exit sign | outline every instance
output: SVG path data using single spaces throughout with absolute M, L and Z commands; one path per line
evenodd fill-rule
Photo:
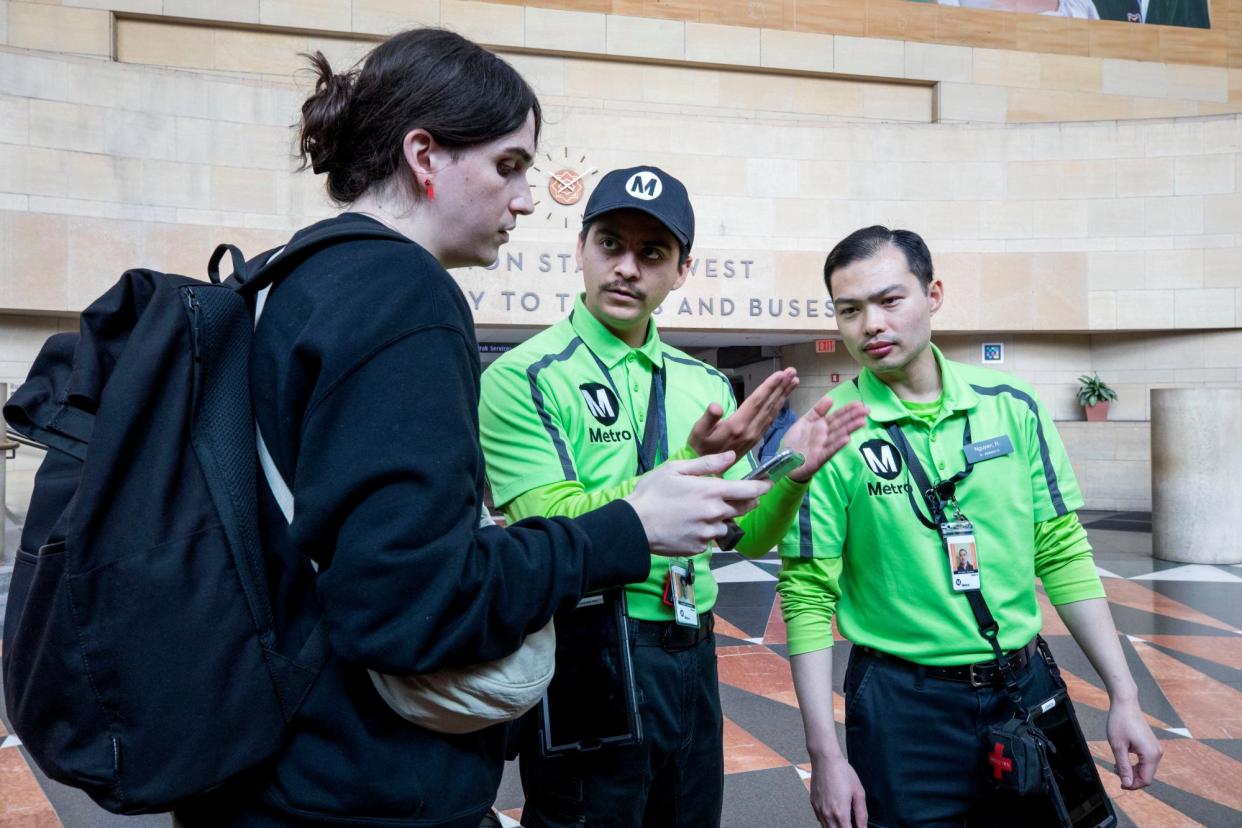
M 832 339 L 817 339 L 815 342 L 815 353 L 834 353 L 836 348 L 836 340 Z

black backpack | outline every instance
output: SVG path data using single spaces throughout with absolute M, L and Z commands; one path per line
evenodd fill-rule
M 328 646 L 321 622 L 305 641 L 288 641 L 274 623 L 258 522 L 256 429 L 249 380 L 253 296 L 316 251 L 332 244 L 364 237 L 408 241 L 390 230 L 312 229 L 279 251 L 270 251 L 249 262 L 232 246 L 217 247 L 208 267 L 211 282 L 146 270 L 132 270 L 81 314 L 80 333 L 51 336 L 3 413 L 12 429 L 48 448 L 39 469 L 12 577 L 3 630 L 3 677 L 9 719 L 37 764 L 49 777 L 83 790 L 109 811 L 132 814 L 165 811 L 276 754 L 288 725 L 327 660 Z M 222 283 L 218 265 L 228 251 L 235 273 Z

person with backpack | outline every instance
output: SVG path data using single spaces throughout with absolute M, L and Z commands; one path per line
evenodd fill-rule
M 424 28 L 394 35 L 344 75 L 315 54 L 316 87 L 302 107 L 300 152 L 346 212 L 297 232 L 286 246 L 248 263 L 234 250 L 234 276 L 222 285 L 134 270 L 83 314 L 81 337 L 50 340 L 13 410 L 15 427 L 39 435 L 50 448 L 35 498 L 53 498 L 52 472 L 77 493 L 25 555 L 5 624 L 5 676 L 10 713 L 40 763 L 118 813 L 169 810 L 183 826 L 401 825 L 476 828 L 492 806 L 503 766 L 504 727 L 451 734 L 414 725 L 387 706 L 370 674 L 422 675 L 501 659 L 590 591 L 646 578 L 651 553 L 684 554 L 727 532 L 726 521 L 750 509 L 769 484 L 715 478 L 735 461 L 731 451 L 672 465 L 624 498 L 576 519 L 533 519 L 508 528 L 480 527 L 485 470 L 478 440 L 479 359 L 471 310 L 446 268 L 490 264 L 520 217 L 533 210 L 526 175 L 537 146 L 542 112 L 531 87 L 505 61 L 452 32 Z M 236 622 L 241 592 L 260 624 L 261 657 Z M 252 302 L 243 322 L 218 312 L 222 294 Z M 116 654 L 135 633 L 145 645 L 127 661 Z M 218 374 L 241 366 L 242 382 L 221 383 Z M 89 711 L 81 714 L 56 700 L 60 693 Z M 206 620 L 189 634 L 181 617 Z M 115 529 L 100 549 L 98 526 Z M 218 282 L 219 249 L 208 270 Z M 129 404 L 124 424 L 112 414 Z

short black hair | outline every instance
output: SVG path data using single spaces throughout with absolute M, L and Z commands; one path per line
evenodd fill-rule
M 677 266 L 680 268 L 684 266 L 689 257 L 690 249 L 686 246 L 669 230 L 670 235 L 677 241 L 679 250 Z M 603 216 L 601 215 L 588 220 L 583 223 L 579 236 L 579 240 L 585 244 L 590 228 Z
M 824 281 L 830 297 L 832 297 L 831 276 L 837 270 L 875 256 L 884 245 L 892 245 L 904 254 L 910 272 L 916 276 L 925 294 L 934 278 L 934 271 L 930 253 L 923 239 L 916 232 L 900 229 L 892 230 L 881 225 L 875 225 L 853 232 L 837 244 L 828 255 L 824 265 Z

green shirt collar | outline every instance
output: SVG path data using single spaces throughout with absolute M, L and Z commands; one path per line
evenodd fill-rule
M 870 419 L 882 423 L 902 420 L 914 416 L 890 388 L 868 369 L 863 369 L 858 378 L 858 386 L 862 400 L 870 409 Z M 947 412 L 973 409 L 979 402 L 980 398 L 967 381 L 957 372 L 955 363 L 945 359 L 936 345 L 930 345 L 942 378 L 942 416 Z
M 611 370 L 633 351 L 645 357 L 651 365 L 663 367 L 663 351 L 654 318 L 649 323 L 648 334 L 644 344 L 637 348 L 633 348 L 619 339 L 591 314 L 584 302 L 584 294 L 579 294 L 570 318 L 573 329 L 594 354 Z

